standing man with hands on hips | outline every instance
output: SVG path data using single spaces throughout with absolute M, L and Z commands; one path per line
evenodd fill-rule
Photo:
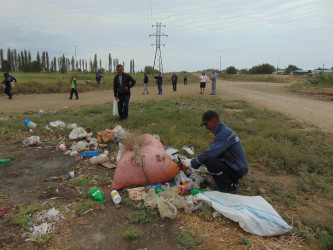
M 206 166 L 213 178 L 220 191 L 228 193 L 237 193 L 237 185 L 240 179 L 248 173 L 248 168 L 244 151 L 240 140 L 236 134 L 220 120 L 219 116 L 215 111 L 211 110 L 204 113 L 202 117 L 202 122 L 200 126 L 204 126 L 213 133 L 215 137 L 213 142 L 210 145 L 208 149 L 192 160 L 188 159 L 184 161 L 184 165 L 197 169 L 203 164 Z
M 117 74 L 114 78 L 114 82 L 113 86 L 114 94 L 115 99 L 118 101 L 118 107 L 119 121 L 126 121 L 128 117 L 129 102 L 131 93 L 130 90 L 136 83 L 136 81 L 128 74 L 124 73 L 124 71 L 123 66 L 120 64 L 116 66 Z

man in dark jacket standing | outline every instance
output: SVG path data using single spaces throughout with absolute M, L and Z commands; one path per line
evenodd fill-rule
M 5 78 L 1 83 L 1 84 L 5 84 L 5 87 L 4 92 L 8 95 L 9 99 L 12 99 L 13 93 L 12 94 L 12 89 L 11 87 L 12 81 L 15 81 L 16 84 L 16 79 L 12 76 L 8 75 L 10 74 L 6 72 L 5 74 L 4 72 L 4 78 Z
M 237 186 L 239 179 L 246 175 L 248 171 L 245 154 L 240 140 L 236 134 L 222 122 L 220 120 L 218 114 L 214 111 L 210 110 L 203 114 L 201 126 L 204 126 L 213 133 L 215 137 L 209 148 L 198 156 L 186 164 L 195 169 L 199 168 L 204 163 L 211 174 L 218 187 L 222 192 L 233 193 L 237 192 Z
M 171 78 L 171 79 L 173 86 L 173 91 L 176 92 L 177 88 L 177 82 L 178 78 L 176 74 L 174 72 Z
M 136 83 L 136 81 L 128 74 L 124 73 L 124 71 L 123 66 L 119 64 L 116 68 L 118 74 L 114 77 L 114 82 L 113 86 L 114 94 L 115 99 L 118 101 L 118 111 L 119 117 L 120 115 L 119 121 L 126 121 L 128 117 L 128 109 L 130 97 L 131 91 L 130 93 L 130 88 L 132 88 Z

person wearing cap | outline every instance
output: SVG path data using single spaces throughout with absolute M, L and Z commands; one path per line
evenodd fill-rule
M 240 179 L 248 173 L 248 168 L 244 151 L 239 138 L 233 131 L 222 122 L 220 120 L 219 116 L 216 111 L 211 110 L 204 113 L 202 117 L 202 122 L 200 126 L 204 126 L 213 133 L 215 137 L 213 142 L 210 145 L 208 149 L 189 162 L 188 163 L 192 168 L 197 169 L 203 164 L 207 167 L 219 189 L 223 192 L 232 193 L 237 192 L 237 185 Z
M 132 88 L 136 83 L 136 81 L 128 74 L 124 73 L 123 65 L 119 64 L 116 66 L 117 74 L 114 78 L 113 88 L 114 92 L 114 96 L 115 98 L 118 102 L 118 107 L 119 121 L 126 121 L 128 118 L 128 113 L 130 97 L 131 93 L 130 88 Z
M 7 71 L 5 74 L 4 72 L 4 79 L 1 83 L 1 84 L 5 84 L 5 87 L 4 92 L 9 96 L 7 97 L 11 100 L 13 95 L 12 90 L 12 82 L 15 81 L 15 84 L 17 82 L 15 78 L 12 75 L 11 77 Z
M 79 99 L 78 95 L 77 86 L 77 82 L 75 77 L 74 76 L 73 74 L 70 78 L 71 87 L 72 87 L 70 95 L 70 98 L 68 99 L 72 99 L 74 93 L 75 93 L 76 99 L 77 100 Z

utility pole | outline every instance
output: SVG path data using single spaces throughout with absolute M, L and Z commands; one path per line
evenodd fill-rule
M 157 22 L 156 25 L 152 25 L 152 27 L 156 26 L 156 32 L 148 36 L 154 36 L 156 37 L 156 41 L 155 44 L 150 44 L 153 46 L 155 45 L 156 47 L 155 56 L 154 58 L 153 71 L 157 62 L 155 61 L 158 61 L 158 66 L 159 72 L 162 72 L 163 74 L 163 68 L 161 51 L 160 47 L 161 45 L 165 46 L 165 44 L 161 44 L 161 36 L 167 36 L 166 34 L 162 33 L 161 32 L 161 26 L 166 27 L 166 26 L 161 24 L 161 22 Z
M 219 57 L 220 59 L 220 73 L 221 71 L 221 58 L 223 57 Z

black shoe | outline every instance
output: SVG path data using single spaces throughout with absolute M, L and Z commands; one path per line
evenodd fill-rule
M 220 191 L 226 193 L 234 194 L 237 193 L 237 186 L 233 184 L 231 186 L 227 186 L 222 188 L 219 188 Z

